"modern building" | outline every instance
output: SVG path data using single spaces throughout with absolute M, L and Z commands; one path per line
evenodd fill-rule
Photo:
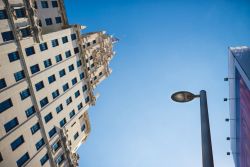
M 227 120 L 230 121 L 230 133 L 231 147 L 232 153 L 236 167 L 250 167 L 250 47 L 230 47 L 229 50 L 229 79 L 228 77 L 229 83 L 229 96 L 230 118 Z
M 108 64 L 115 54 L 113 51 L 113 43 L 117 40 L 103 31 L 84 34 L 80 32 L 86 27 L 78 25 L 69 25 L 65 9 L 63 0 L 0 0 L 0 167 L 19 167 L 24 166 L 29 167 L 50 166 L 54 167 L 61 166 L 78 166 L 78 162 L 79 156 L 76 152 L 80 145 L 84 143 L 90 132 L 90 125 L 88 115 L 88 107 L 95 105 L 97 95 L 93 91 L 99 83 L 110 75 L 111 71 Z

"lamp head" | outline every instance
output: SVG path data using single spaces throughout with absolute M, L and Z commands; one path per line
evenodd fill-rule
M 180 103 L 188 102 L 192 100 L 196 97 L 198 97 L 198 95 L 195 95 L 190 92 L 184 91 L 181 91 L 177 92 L 173 94 L 172 93 L 171 99 L 176 102 L 182 102 Z

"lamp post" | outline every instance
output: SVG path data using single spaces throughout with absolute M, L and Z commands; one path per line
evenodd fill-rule
M 210 129 L 208 112 L 207 101 L 206 91 L 202 90 L 201 90 L 199 95 L 195 95 L 191 93 L 186 91 L 182 91 L 174 93 L 171 97 L 173 101 L 179 102 L 181 103 L 188 102 L 194 99 L 195 98 L 200 97 L 200 110 L 201 124 L 201 128 L 202 148 L 202 161 L 203 167 L 214 167 L 213 157 L 211 140 L 211 136 Z

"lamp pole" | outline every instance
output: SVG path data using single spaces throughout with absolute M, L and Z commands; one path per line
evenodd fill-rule
M 187 102 L 192 100 L 195 98 L 200 97 L 200 109 L 201 125 L 201 129 L 202 149 L 202 161 L 203 167 L 214 167 L 213 155 L 212 148 L 211 137 L 209 121 L 208 109 L 207 102 L 206 90 L 201 90 L 199 95 L 195 95 L 191 93 L 186 91 L 182 91 L 174 93 L 171 97 L 173 101 L 184 103 L 182 102 Z

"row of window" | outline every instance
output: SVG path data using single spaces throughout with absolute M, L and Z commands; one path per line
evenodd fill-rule
M 49 4 L 48 1 L 43 1 L 45 0 L 41 1 L 41 7 L 44 8 L 49 8 Z M 58 2 L 56 0 L 52 0 L 54 1 L 51 1 L 51 7 L 53 8 L 57 8 L 58 6 Z M 35 2 L 34 6 L 37 10 L 37 5 L 35 0 L 34 4 Z
M 26 13 L 26 11 L 24 7 L 22 8 L 14 9 L 13 12 L 15 13 L 13 13 L 16 18 L 23 18 L 27 16 Z M 8 19 L 8 16 L 6 10 L 0 10 L 0 20 L 7 19 Z
M 47 26 L 52 25 L 53 25 L 53 21 L 52 18 L 45 18 L 45 22 Z M 60 16 L 56 16 L 58 17 L 55 17 L 55 23 L 58 24 L 62 23 L 62 18 Z M 40 20 L 39 22 L 39 26 L 42 26 L 42 24 Z
M 92 43 L 93 45 L 96 44 L 96 40 L 91 41 L 93 42 L 88 42 L 88 43 L 83 45 L 83 48 L 90 47 Z

